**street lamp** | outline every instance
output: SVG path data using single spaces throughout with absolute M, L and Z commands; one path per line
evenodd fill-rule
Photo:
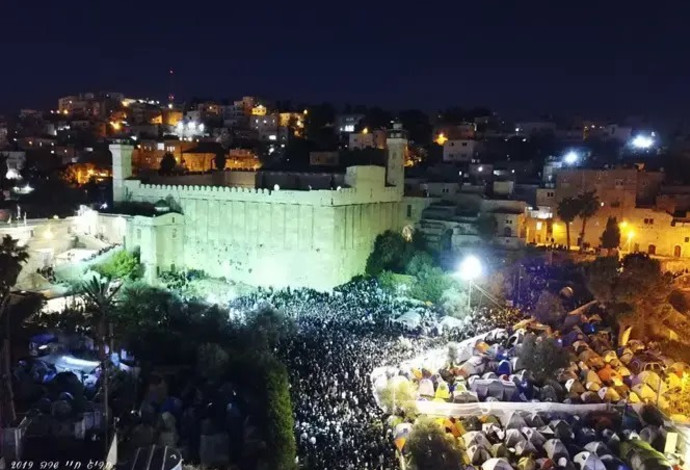
M 458 268 L 457 275 L 462 279 L 468 281 L 468 309 L 470 308 L 471 304 L 472 281 L 482 275 L 483 269 L 481 261 L 475 255 L 470 255 L 463 259 Z
M 640 149 L 647 149 L 651 148 L 654 144 L 654 140 L 652 137 L 644 135 L 638 135 L 632 139 L 631 143 L 633 147 Z
M 577 163 L 579 159 L 577 152 L 573 151 L 568 151 L 564 156 L 564 162 L 569 165 L 573 165 Z

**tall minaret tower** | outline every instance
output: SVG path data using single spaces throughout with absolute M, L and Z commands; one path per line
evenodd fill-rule
M 386 184 L 390 186 L 394 186 L 399 189 L 401 196 L 404 188 L 404 163 L 408 140 L 400 122 L 395 122 L 390 130 L 388 131 L 387 142 Z
M 113 199 L 114 203 L 125 201 L 127 198 L 126 189 L 123 181 L 132 176 L 132 158 L 133 146 L 129 145 L 116 143 L 109 146 L 112 156 Z

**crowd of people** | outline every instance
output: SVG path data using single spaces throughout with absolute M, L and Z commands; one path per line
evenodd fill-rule
M 277 354 L 289 369 L 300 467 L 310 469 L 397 469 L 392 438 L 384 422 L 385 416 L 375 402 L 369 373 L 377 366 L 396 364 L 428 348 L 440 345 L 450 339 L 461 340 L 512 320 L 517 313 L 485 308 L 477 309 L 463 322 L 463 327 L 439 335 L 434 327 L 439 312 L 429 307 L 397 298 L 381 290 L 375 281 L 362 281 L 346 285 L 329 294 L 306 290 L 259 291 L 249 296 L 238 299 L 232 306 L 237 311 L 253 309 L 269 304 L 294 320 L 298 332 L 280 345 Z M 390 320 L 414 308 L 422 314 L 423 329 L 415 334 L 407 334 Z

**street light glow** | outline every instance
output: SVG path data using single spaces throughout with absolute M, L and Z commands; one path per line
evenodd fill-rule
M 457 271 L 458 275 L 461 279 L 471 281 L 481 276 L 483 271 L 483 267 L 481 262 L 475 255 L 470 255 L 465 258 L 461 262 Z
M 569 165 L 573 165 L 577 163 L 579 159 L 579 158 L 578 154 L 574 151 L 570 151 L 564 155 L 564 162 Z
M 651 137 L 643 135 L 637 135 L 631 142 L 632 146 L 639 149 L 649 149 L 654 145 L 654 141 Z

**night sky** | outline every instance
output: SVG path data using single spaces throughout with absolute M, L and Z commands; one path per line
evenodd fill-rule
M 666 8 L 664 2 L 477 1 L 429 2 L 321 2 L 317 4 L 283 1 L 109 1 L 8 1 L 1 6 L 0 33 L 3 58 L 0 76 L 0 112 L 26 107 L 54 107 L 58 96 L 82 91 L 111 89 L 132 96 L 165 97 L 169 91 L 168 68 L 176 70 L 175 93 L 180 100 L 196 96 L 224 98 L 251 94 L 273 99 L 379 105 L 394 108 L 418 107 L 427 111 L 450 105 L 486 105 L 519 118 L 550 112 L 608 116 L 637 115 L 685 116 L 690 106 L 690 61 L 689 2 L 674 2 L 674 8 Z

